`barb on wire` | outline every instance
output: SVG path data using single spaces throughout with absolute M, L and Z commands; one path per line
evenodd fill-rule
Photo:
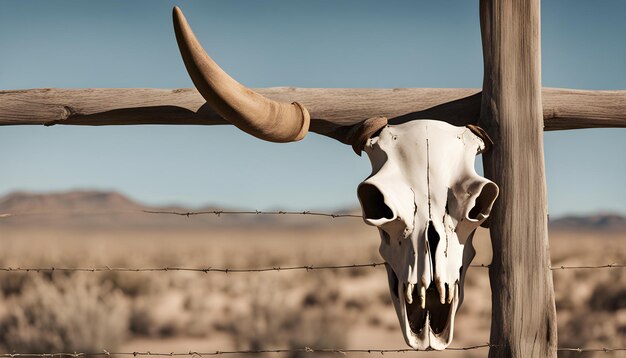
M 188 217 L 198 215 L 214 215 L 218 216 L 231 214 L 236 215 L 301 215 L 318 216 L 334 218 L 362 218 L 362 215 L 351 214 L 329 213 L 309 211 L 285 211 L 281 210 L 277 211 L 261 211 L 257 210 L 237 211 L 220 210 L 202 211 L 190 212 L 168 211 L 164 211 L 142 210 L 142 212 L 152 214 L 165 214 L 182 216 L 186 216 Z
M 553 271 L 562 270 L 569 270 L 592 269 L 596 269 L 619 268 L 625 268 L 626 264 L 610 263 L 611 264 L 595 265 L 591 265 L 571 266 L 565 265 L 553 266 L 549 269 Z M 486 264 L 472 264 L 468 267 L 489 268 L 491 265 Z
M 584 352 L 607 352 L 622 351 L 626 351 L 626 347 L 613 348 L 601 347 L 599 348 L 557 348 L 557 351 L 563 351 Z
M 306 271 L 327 270 L 352 269 L 359 268 L 374 268 L 384 266 L 385 262 L 374 262 L 370 263 L 353 264 L 337 265 L 312 265 L 290 266 L 280 266 L 257 268 L 230 268 L 208 267 L 140 267 L 135 268 L 129 267 L 112 267 L 108 266 L 92 267 L 0 267 L 0 271 L 11 272 L 51 272 L 55 271 L 66 272 L 72 271 L 87 272 L 104 272 L 108 271 L 117 272 L 168 272 L 183 271 L 207 273 L 215 272 L 220 273 L 258 273 L 274 271 L 278 272 L 283 271 L 291 271 L 302 270 Z M 622 268 L 626 267 L 625 264 L 614 264 L 609 264 L 594 266 L 561 266 L 551 267 L 551 270 L 592 269 Z M 468 267 L 477 268 L 489 268 L 491 265 L 481 264 L 473 264 Z
M 585 265 L 581 266 L 563 266 L 565 265 L 551 267 L 551 270 L 556 270 L 577 269 L 592 269 L 613 268 L 622 268 L 626 267 L 626 264 L 622 264 L 612 263 L 610 264 L 609 264 L 594 266 Z
M 375 354 L 415 352 L 416 350 L 408 348 L 390 349 L 321 349 L 305 347 L 304 348 L 288 349 L 243 350 L 208 351 L 208 352 L 191 351 L 187 352 L 159 352 L 145 351 L 123 352 L 111 352 L 104 350 L 101 352 L 83 352 L 67 353 L 63 352 L 55 353 L 0 353 L 0 357 L 14 358 L 23 357 L 28 358 L 33 357 L 56 357 L 67 358 L 71 357 L 106 356 L 114 355 L 127 356 L 186 356 L 195 357 L 240 354 L 284 353 L 297 353 L 301 352 L 312 353 L 331 353 L 344 354 L 358 353 Z M 603 347 L 599 348 L 557 348 L 557 351 L 590 352 L 603 352 L 626 351 L 625 347 L 614 348 Z M 487 343 L 478 345 L 462 347 L 450 347 L 445 350 L 458 351 L 463 351 L 487 348 L 497 348 L 497 346 Z

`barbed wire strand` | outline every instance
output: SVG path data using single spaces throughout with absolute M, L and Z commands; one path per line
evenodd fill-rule
M 101 352 L 81 352 L 67 353 L 63 352 L 55 353 L 1 353 L 0 357 L 14 358 L 23 357 L 70 357 L 105 356 L 118 355 L 135 356 L 184 356 L 197 357 L 236 354 L 252 354 L 275 353 L 335 353 L 339 354 L 362 353 L 375 354 L 414 352 L 417 351 L 409 348 L 391 349 L 318 349 L 307 347 L 294 349 L 276 349 L 254 350 L 234 350 L 199 352 L 195 351 L 183 352 L 159 352 L 145 351 L 123 352 L 111 352 L 104 350 Z M 603 347 L 599 348 L 557 348 L 557 351 L 586 352 L 603 352 L 626 351 L 626 347 L 614 348 Z M 452 351 L 463 351 L 487 348 L 497 348 L 497 346 L 488 343 L 486 344 L 462 347 L 452 347 L 445 349 Z
M 113 267 L 106 266 L 102 267 L 28 267 L 25 268 L 0 267 L 0 271 L 24 271 L 28 272 L 53 271 L 73 271 L 96 272 L 108 271 L 129 272 L 150 272 L 161 271 L 165 272 L 172 271 L 183 271 L 202 272 L 207 273 L 211 272 L 230 273 L 250 273 L 276 271 L 285 271 L 304 270 L 309 271 L 327 269 L 342 269 L 383 266 L 385 262 L 374 262 L 372 263 L 360 264 L 315 266 L 313 265 L 274 267 L 256 268 L 245 269 L 208 267 L 204 268 L 182 267 L 159 267 L 137 268 Z
M 374 354 L 415 352 L 416 350 L 408 348 L 390 349 L 323 349 L 304 347 L 303 348 L 287 349 L 272 349 L 250 350 L 234 350 L 199 352 L 195 351 L 183 352 L 156 352 L 146 351 L 124 352 L 110 352 L 106 350 L 102 352 L 72 353 L 8 353 L 0 354 L 0 357 L 73 357 L 96 356 L 123 355 L 142 356 L 189 356 L 196 357 L 235 354 L 251 354 L 274 353 L 298 353 L 302 352 L 309 353 L 336 353 L 340 354 L 359 353 L 365 353 Z M 447 348 L 447 350 L 460 351 L 464 351 L 492 347 L 496 347 L 487 343 L 485 344 L 462 347 L 453 347 Z
M 334 218 L 362 218 L 363 215 L 334 213 L 318 212 L 306 210 L 302 211 L 285 211 L 281 210 L 273 211 L 248 210 L 240 211 L 218 210 L 188 212 L 170 211 L 162 211 L 142 210 L 142 212 L 152 214 L 165 214 L 190 217 L 190 216 L 201 215 L 214 215 L 218 216 L 231 214 L 232 215 L 301 215 L 318 216 Z
M 210 273 L 210 272 L 227 273 L 256 273 L 276 271 L 276 272 L 301 270 L 308 271 L 322 270 L 327 269 L 331 270 L 363 268 L 372 268 L 384 266 L 386 262 L 372 262 L 372 263 L 337 265 L 312 265 L 254 268 L 227 268 L 207 267 L 203 268 L 185 267 L 139 267 L 141 268 L 103 266 L 99 267 L 0 267 L 0 272 L 51 272 L 56 271 L 63 272 L 67 271 L 94 272 L 167 272 L 184 271 Z M 562 265 L 549 268 L 554 271 L 559 270 L 601 269 L 620 268 L 625 268 L 626 264 L 611 264 L 592 266 L 568 266 Z M 473 264 L 468 267 L 477 268 L 489 268 L 491 265 L 479 264 Z
M 581 352 L 579 353 L 586 352 L 603 352 L 608 353 L 606 352 L 622 351 L 626 351 L 626 347 L 615 348 L 611 348 L 603 347 L 601 348 L 557 348 L 557 351 L 566 351 Z
M 143 209 L 141 210 L 107 211 L 87 212 L 72 212 L 68 213 L 46 212 L 5 213 L 0 213 L 0 218 L 6 218 L 28 216 L 51 215 L 64 215 L 83 216 L 112 215 L 121 214 L 126 215 L 136 213 L 159 214 L 182 216 L 188 217 L 200 215 L 213 215 L 217 216 L 226 215 L 299 215 L 316 216 L 334 218 L 362 218 L 362 215 L 342 213 L 336 213 L 322 212 L 307 210 L 297 211 L 277 210 L 273 211 L 251 210 L 217 210 L 195 211 L 164 211 Z

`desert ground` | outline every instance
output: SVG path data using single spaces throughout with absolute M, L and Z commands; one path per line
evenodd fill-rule
M 0 272 L 0 351 L 5 352 L 74 352 L 131 351 L 174 352 L 287 348 L 406 348 L 389 295 L 385 269 L 381 266 L 338 270 L 276 271 L 262 273 L 176 272 Z M 380 262 L 378 232 L 355 218 L 282 217 L 249 219 L 223 215 L 179 217 L 141 213 L 127 208 L 132 214 L 90 213 L 73 209 L 74 214 L 47 213 L 0 218 L 0 267 L 199 267 L 250 268 L 298 265 L 327 265 Z M 560 347 L 626 347 L 626 276 L 623 268 L 580 270 L 555 270 L 554 275 Z M 550 232 L 550 246 L 553 265 L 595 265 L 626 262 L 626 232 L 559 228 Z M 489 341 L 490 317 L 490 287 L 486 268 L 471 268 L 465 284 L 465 300 L 456 317 L 453 347 L 479 345 Z M 479 229 L 474 240 L 478 254 L 473 263 L 488 264 L 492 255 L 487 229 Z M 393 356 L 432 354 L 442 357 L 485 357 L 488 349 L 481 350 L 387 354 Z M 265 354 L 269 356 L 312 356 L 307 353 L 293 354 Z M 602 357 L 623 356 L 623 352 L 595 354 Z M 578 357 L 595 355 L 574 353 Z

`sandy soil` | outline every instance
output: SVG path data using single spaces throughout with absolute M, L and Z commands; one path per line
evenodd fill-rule
M 96 285 L 108 295 L 117 294 L 127 308 L 116 317 L 102 318 L 128 322 L 128 330 L 117 337 L 117 349 L 125 351 L 207 351 L 258 348 L 284 348 L 298 344 L 322 347 L 361 348 L 406 348 L 390 301 L 384 267 L 362 269 L 235 274 L 174 272 L 113 274 L 107 273 L 75 273 L 96 281 Z M 314 226 L 284 228 L 268 226 L 231 228 L 158 230 L 21 227 L 0 227 L 0 265 L 5 267 L 48 266 L 77 266 L 158 267 L 168 266 L 241 268 L 298 265 L 350 264 L 382 261 L 377 252 L 379 239 L 376 230 L 361 224 L 326 220 Z M 626 311 L 623 305 L 626 282 L 622 270 L 554 271 L 561 346 L 625 346 Z M 625 233 L 555 232 L 551 234 L 551 252 L 554 265 L 602 264 L 626 261 Z M 489 340 L 490 318 L 490 289 L 486 268 L 472 268 L 467 277 L 465 302 L 457 315 L 453 347 L 460 347 L 484 343 Z M 15 274 L 1 272 L 2 293 L 0 319 L 9 326 L 15 321 L 16 313 L 39 306 L 23 306 L 29 301 L 30 283 L 38 273 Z M 21 325 L 10 335 L 0 332 L 0 344 L 10 349 L 21 343 L 38 350 L 31 341 L 22 341 L 26 329 L 31 336 L 39 328 Z M 475 240 L 478 254 L 473 263 L 489 264 L 491 254 L 487 231 L 481 228 Z M 446 352 L 437 355 L 444 357 L 486 357 L 487 348 L 464 352 Z M 61 274 L 45 275 L 54 287 Z M 76 325 L 99 325 L 88 317 Z M 70 318 L 82 314 L 79 309 L 73 309 Z M 91 309 L 96 310 L 102 297 L 96 295 L 96 304 Z

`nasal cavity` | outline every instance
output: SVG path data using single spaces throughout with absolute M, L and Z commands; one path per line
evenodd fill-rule
M 363 183 L 358 187 L 357 194 L 361 203 L 361 204 L 365 218 L 373 220 L 382 219 L 393 219 L 394 216 L 391 208 L 385 204 L 383 195 L 377 187 L 371 184 Z
M 432 221 L 429 221 L 427 235 L 428 242 L 430 253 L 431 251 L 431 257 L 434 259 L 438 244 L 440 240 L 439 234 L 437 232 L 434 226 Z M 433 266 L 435 266 L 434 263 L 433 261 Z

